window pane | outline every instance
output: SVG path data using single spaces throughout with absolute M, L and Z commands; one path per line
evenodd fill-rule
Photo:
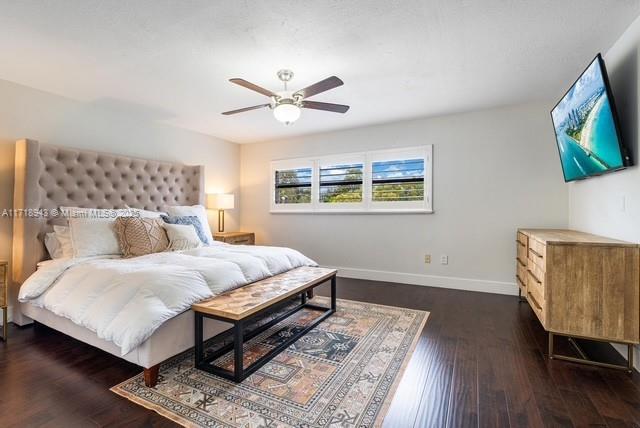
M 343 203 L 362 202 L 363 188 L 363 163 L 355 163 L 353 164 L 348 164 L 332 165 L 320 167 L 320 186 L 319 199 L 321 203 Z
M 275 204 L 311 203 L 311 188 L 312 168 L 298 168 L 300 169 L 280 170 L 276 171 L 275 176 Z
M 376 202 L 424 201 L 424 159 L 408 159 L 406 160 L 396 160 L 390 161 L 372 162 L 372 200 Z

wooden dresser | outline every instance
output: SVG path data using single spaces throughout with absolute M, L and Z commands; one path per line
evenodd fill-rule
M 639 245 L 571 230 L 532 229 L 518 229 L 517 234 L 517 270 L 516 277 L 520 290 L 520 295 L 524 296 L 549 335 L 549 358 L 567 359 L 573 361 L 578 359 L 553 354 L 553 334 L 572 337 L 627 344 L 631 363 L 634 344 L 640 343 L 640 250 Z M 601 366 L 612 367 L 610 364 L 591 362 Z

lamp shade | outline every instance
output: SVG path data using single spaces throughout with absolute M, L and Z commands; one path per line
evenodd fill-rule
M 212 209 L 222 209 L 220 210 L 229 209 L 233 209 L 235 206 L 234 194 L 207 194 L 207 208 Z

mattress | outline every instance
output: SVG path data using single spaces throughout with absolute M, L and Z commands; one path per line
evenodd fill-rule
M 40 308 L 29 302 L 20 304 L 22 313 L 34 320 L 74 338 L 125 360 L 143 367 L 148 368 L 160 363 L 194 346 L 194 313 L 190 310 L 186 311 L 163 323 L 149 338 L 136 348 L 121 357 L 120 347 L 111 342 L 101 339 L 92 331 L 76 324 L 66 318 L 61 317 L 46 309 Z M 208 339 L 232 327 L 230 323 L 210 319 L 206 319 L 204 326 L 204 338 Z

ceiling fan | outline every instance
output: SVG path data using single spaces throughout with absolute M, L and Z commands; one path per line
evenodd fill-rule
M 229 81 L 269 97 L 271 98 L 271 102 L 254 106 L 223 112 L 222 115 L 230 115 L 267 107 L 273 110 L 274 117 L 279 121 L 287 125 L 292 124 L 300 117 L 302 108 L 321 110 L 339 113 L 346 113 L 349 109 L 349 105 L 345 105 L 306 100 L 307 98 L 340 86 L 345 83 L 336 76 L 332 76 L 305 88 L 294 92 L 288 91 L 288 83 L 292 80 L 294 73 L 290 70 L 283 69 L 277 72 L 277 76 L 284 83 L 284 91 L 273 92 L 240 78 L 233 78 Z

